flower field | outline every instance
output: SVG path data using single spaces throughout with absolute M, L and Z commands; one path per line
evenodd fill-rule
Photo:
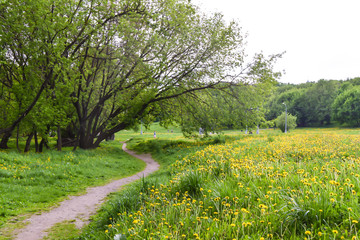
M 333 132 L 322 134 L 296 133 L 273 136 L 248 136 L 232 142 L 219 145 L 211 145 L 179 160 L 171 166 L 171 179 L 163 184 L 152 183 L 140 192 L 137 210 L 120 209 L 116 217 L 112 218 L 103 233 L 106 239 L 132 239 L 358 239 L 358 230 L 360 226 L 360 210 L 359 206 L 360 186 L 359 178 L 360 170 L 360 136 Z

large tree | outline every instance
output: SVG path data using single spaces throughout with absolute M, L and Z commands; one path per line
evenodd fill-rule
M 303 106 L 304 114 L 306 117 L 306 121 L 308 125 L 316 125 L 321 124 L 319 125 L 329 124 L 331 121 L 331 107 L 333 102 L 336 97 L 337 92 L 340 84 L 336 81 L 332 80 L 328 81 L 324 80 L 319 80 L 316 84 L 309 88 L 304 97 Z
M 156 116 L 165 116 L 163 105 L 172 105 L 174 99 L 187 99 L 185 104 L 189 104 L 199 91 L 210 88 L 222 88 L 246 82 L 250 84 L 260 76 L 273 75 L 263 57 L 259 55 L 250 64 L 243 64 L 243 39 L 238 25 L 234 22 L 226 24 L 221 15 L 217 14 L 209 17 L 198 14 L 195 7 L 186 1 L 148 1 L 146 15 L 133 15 L 109 22 L 103 34 L 94 39 L 88 47 L 84 48 L 81 60 L 73 71 L 81 73 L 76 82 L 73 96 L 79 122 L 78 142 L 81 148 L 90 148 L 97 147 L 102 141 L 120 130 L 131 127 L 149 115 Z M 237 68 L 238 73 L 233 72 Z
M 57 97 L 56 91 L 70 86 L 71 82 L 67 77 L 67 69 L 72 67 L 82 53 L 84 48 L 96 37 L 106 24 L 116 18 L 135 13 L 143 13 L 144 6 L 138 1 L 122 1 L 118 2 L 97 0 L 80 1 L 18 0 L 0 2 L 0 50 L 0 83 L 2 91 L 0 105 L 5 107 L 1 109 L 3 113 L 3 119 L 0 130 L 2 137 L 0 148 L 7 148 L 7 142 L 14 130 L 34 108 L 46 89 L 51 90 L 52 94 L 47 96 Z

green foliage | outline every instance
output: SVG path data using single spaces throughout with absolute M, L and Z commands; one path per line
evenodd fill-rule
M 165 125 L 177 121 L 185 125 L 178 113 L 174 115 L 171 111 L 176 109 L 180 112 L 191 110 L 194 106 L 179 108 L 178 98 L 189 99 L 192 104 L 201 99 L 202 110 L 209 109 L 220 98 L 213 100 L 214 92 L 199 96 L 198 92 L 209 88 L 213 89 L 224 90 L 230 86 L 246 86 L 254 92 L 253 96 L 264 95 L 280 74 L 273 72 L 273 64 L 280 55 L 265 57 L 258 53 L 251 61 L 245 62 L 244 45 L 245 41 L 239 25 L 235 22 L 227 23 L 221 14 L 204 15 L 189 1 L 175 0 L 167 1 L 157 0 L 146 2 L 131 0 L 116 2 L 110 2 L 102 0 L 73 2 L 61 1 L 54 2 L 25 0 L 25 1 L 6 1 L 0 6 L 1 34 L 0 45 L 2 50 L 0 54 L 0 104 L 1 110 L 0 133 L 6 133 L 0 146 L 5 148 L 7 139 L 18 125 L 20 134 L 30 135 L 35 132 L 44 138 L 49 131 L 57 128 L 70 129 L 78 141 L 78 147 L 86 149 L 98 147 L 101 142 L 119 130 L 135 128 L 142 120 L 145 125 L 159 118 Z M 191 121 L 193 129 L 203 126 L 214 131 L 220 126 L 237 124 L 243 126 L 237 121 L 248 106 L 241 106 L 234 117 L 228 114 L 225 120 L 218 117 L 225 115 L 220 111 L 213 111 L 215 120 L 210 118 L 210 111 L 205 115 L 201 113 L 198 119 Z M 226 95 L 221 103 L 228 102 L 228 113 L 235 106 Z M 251 102 L 253 108 L 260 106 L 260 101 Z M 238 99 L 238 103 L 246 105 L 247 99 Z M 233 73 L 238 70 L 241 74 Z
M 275 125 L 274 121 L 268 121 L 264 120 L 266 121 L 260 123 L 260 128 L 270 128 L 275 127 Z
M 337 97 L 334 102 L 332 106 L 333 114 L 333 119 L 338 122 L 342 124 L 346 124 L 353 127 L 359 127 L 360 125 L 360 87 L 356 87 L 350 88 L 346 90 L 339 95 Z
M 297 125 L 296 126 L 296 121 L 297 117 L 292 115 L 288 113 L 286 117 L 287 122 L 287 131 L 294 130 Z M 276 126 L 283 132 L 285 132 L 285 112 L 282 113 L 282 114 L 275 119 Z
M 324 125 L 325 124 L 329 124 L 331 120 L 331 106 L 333 102 L 336 97 L 336 95 L 339 85 L 338 81 L 330 81 L 320 80 L 314 86 L 310 87 L 303 99 L 303 113 L 306 117 L 306 122 L 309 123 Z
M 269 95 L 273 86 L 273 82 L 274 78 L 270 78 L 266 80 L 260 81 L 253 85 L 243 85 L 233 86 L 227 89 L 217 90 L 212 89 L 200 92 L 195 99 L 191 99 L 187 95 L 181 98 L 174 100 L 172 106 L 175 104 L 176 107 L 169 108 L 168 114 L 176 121 L 180 122 L 183 131 L 187 136 L 198 135 L 199 129 L 203 130 L 205 136 L 214 132 L 218 133 L 227 129 L 238 129 L 255 128 L 258 123 L 264 123 L 264 109 L 262 104 Z
M 278 116 L 285 110 L 285 106 L 283 105 L 284 101 L 287 104 L 289 112 L 293 114 L 295 116 L 299 108 L 298 107 L 299 102 L 301 102 L 300 99 L 303 95 L 305 90 L 296 88 L 295 87 L 294 85 L 282 85 L 273 93 L 268 103 L 267 104 L 268 111 L 266 114 L 266 118 L 270 120 L 273 120 Z M 284 88 L 288 89 L 289 90 L 284 90 Z

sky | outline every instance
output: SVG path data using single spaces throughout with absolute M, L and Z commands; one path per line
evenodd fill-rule
M 265 55 L 286 52 L 276 64 L 275 70 L 286 72 L 278 81 L 285 83 L 292 83 L 296 84 L 323 79 L 330 80 L 345 80 L 349 78 L 360 77 L 360 20 L 359 16 L 360 6 L 360 0 L 243 0 L 192 0 L 202 11 L 208 13 L 221 12 L 227 21 L 234 20 L 239 22 L 243 32 L 247 34 L 247 40 L 246 50 L 249 55 L 261 52 Z

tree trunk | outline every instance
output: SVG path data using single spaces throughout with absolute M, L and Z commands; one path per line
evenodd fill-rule
M 85 121 L 80 121 L 80 123 L 78 135 L 78 147 L 80 147 L 82 149 L 92 149 L 97 147 L 98 146 L 94 146 L 94 137 L 89 133 L 91 129 L 87 129 L 87 122 Z
M 42 139 L 39 146 L 39 152 L 42 153 L 43 151 L 44 141 L 45 143 L 44 138 L 42 138 Z
M 122 123 L 109 130 L 102 132 L 97 136 L 96 140 L 92 145 L 94 146 L 91 148 L 97 148 L 103 140 L 104 140 L 117 132 L 118 132 L 124 129 L 128 126 L 126 123 Z
M 4 134 L 0 143 L 0 148 L 3 149 L 8 149 L 9 147 L 8 148 L 7 144 L 11 136 L 12 132 L 13 131 L 8 131 L 10 132 L 7 132 Z
M 21 152 L 21 150 L 19 146 L 19 125 L 17 125 L 17 129 L 16 142 L 16 146 L 19 152 Z
M 30 147 L 31 141 L 34 135 L 34 132 L 32 132 L 28 137 L 26 141 L 26 145 L 25 146 L 24 152 L 29 152 L 30 151 Z
M 39 145 L 38 140 L 37 133 L 35 130 L 34 134 L 35 146 L 35 152 L 37 152 L 38 154 L 39 150 Z
M 57 130 L 57 138 L 58 136 L 57 141 L 57 150 L 60 151 L 62 150 L 62 143 L 61 132 L 60 125 L 58 125 Z
M 47 149 L 51 148 L 48 146 L 48 142 L 47 138 L 42 138 L 42 139 L 39 146 L 39 152 L 43 152 L 43 148 L 45 147 Z
M 76 151 L 77 148 L 79 144 L 79 139 L 76 139 L 74 146 L 72 151 Z
M 106 138 L 106 141 L 111 141 L 115 140 L 115 134 L 112 134 Z
M 80 137 L 78 142 L 78 146 L 82 149 L 93 149 L 97 147 L 97 146 L 94 145 L 93 140 L 95 140 L 91 137 L 87 137 L 83 136 L 84 137 Z

